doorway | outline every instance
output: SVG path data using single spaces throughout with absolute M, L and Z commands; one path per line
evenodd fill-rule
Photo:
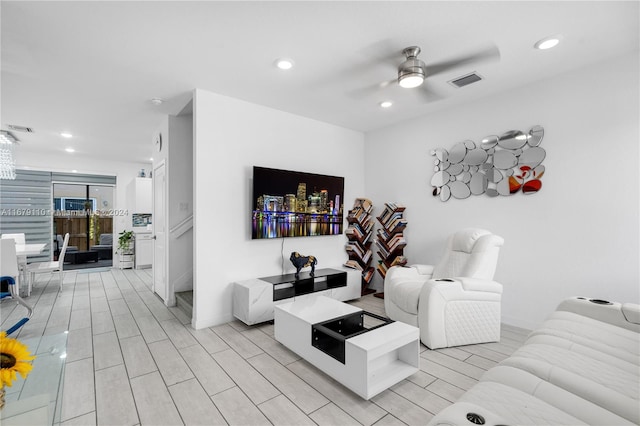
M 166 251 L 166 206 L 165 202 L 166 186 L 166 167 L 163 161 L 154 168 L 153 175 L 153 227 L 154 231 L 153 256 L 153 291 L 160 296 L 167 306 L 173 306 L 173 293 L 169 286 L 167 278 Z
M 54 206 L 53 227 L 53 241 L 54 259 L 58 258 L 63 242 L 64 235 L 69 232 L 70 236 L 65 259 L 65 270 L 104 267 L 112 267 L 113 239 L 113 210 L 114 187 L 110 185 L 104 185 L 69 183 L 53 183 L 53 202 Z

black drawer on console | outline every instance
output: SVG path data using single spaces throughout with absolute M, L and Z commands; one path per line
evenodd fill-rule
M 315 347 L 342 363 L 345 364 L 345 344 L 348 339 L 394 322 L 393 320 L 364 311 L 361 311 L 318 323 L 312 325 L 311 344 Z

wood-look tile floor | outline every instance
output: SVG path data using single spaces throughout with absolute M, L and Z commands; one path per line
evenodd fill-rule
M 442 349 L 433 351 L 421 346 L 420 371 L 368 401 L 362 399 L 275 341 L 273 324 L 263 324 L 249 327 L 238 321 L 200 330 L 191 329 L 189 318 L 176 308 L 167 308 L 159 298 L 151 292 L 151 270 L 126 270 L 111 269 L 95 271 L 65 271 L 63 291 L 59 291 L 57 275 L 40 274 L 27 301 L 36 307 L 33 317 L 20 331 L 19 338 L 24 339 L 56 334 L 68 330 L 67 353 L 60 418 L 61 425 L 225 425 L 424 425 L 438 412 L 453 402 L 479 379 L 482 374 L 517 349 L 526 338 L 528 331 L 503 325 L 501 342 Z M 384 315 L 383 301 L 370 295 L 351 303 L 371 312 Z M 5 299 L 0 305 L 3 330 L 19 315 L 14 302 Z

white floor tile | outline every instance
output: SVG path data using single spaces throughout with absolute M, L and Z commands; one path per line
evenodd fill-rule
M 306 425 L 315 425 L 315 422 L 306 415 L 288 399 L 284 395 L 280 395 L 259 405 L 259 408 L 272 424 L 276 426 L 280 425 L 284 426 L 293 425 L 297 425 L 301 426 Z
M 118 339 L 115 332 L 109 332 L 94 336 L 94 367 L 96 371 L 101 370 L 101 369 L 123 364 L 123 358 Z
M 331 402 L 308 416 L 320 426 L 360 426 L 360 423 L 344 411 Z
M 209 395 L 213 395 L 236 386 L 236 385 L 229 376 L 203 347 L 199 345 L 196 345 L 180 349 L 179 351 L 185 361 L 201 385 Z
M 243 335 L 239 331 L 227 324 L 226 324 L 210 328 L 227 343 L 232 348 L 241 356 L 245 359 L 254 356 L 263 352 L 262 350 Z
M 234 387 L 211 397 L 213 401 L 229 425 L 270 425 L 269 421 L 262 413 L 238 387 Z
M 93 358 L 89 358 L 78 361 L 67 363 L 65 367 L 64 383 L 62 405 L 62 415 L 61 420 L 63 421 L 95 411 L 95 400 L 94 377 Z
M 97 414 L 97 423 L 103 425 L 134 425 L 139 423 L 138 415 L 126 371 L 123 364 L 117 366 L 103 369 L 95 373 L 96 398 Z
M 278 395 L 280 392 L 270 383 L 244 359 L 232 350 L 227 350 L 212 355 L 216 361 L 229 375 L 234 381 L 251 400 L 255 404 L 259 404 Z
M 150 373 L 157 370 L 155 362 L 148 347 L 141 336 L 134 336 L 129 338 L 120 339 L 120 344 L 124 361 L 129 378 L 136 377 Z
M 191 371 L 177 350 L 173 345 L 170 340 L 166 339 L 161 341 L 155 342 L 148 345 L 149 349 L 166 385 L 169 386 L 189 379 L 194 377 Z
M 205 391 L 195 378 L 168 387 L 170 393 L 175 403 L 185 425 L 227 425 L 221 414 Z
M 248 362 L 290 400 L 305 413 L 310 413 L 325 405 L 330 402 L 329 400 L 285 367 L 279 363 L 270 356 L 266 354 L 262 354 L 249 359 Z
M 183 424 L 182 420 L 165 384 L 157 371 L 149 374 L 131 379 L 130 381 L 141 425 L 178 425 Z

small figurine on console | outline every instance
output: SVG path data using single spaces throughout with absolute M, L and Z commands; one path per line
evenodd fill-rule
M 303 256 L 296 252 L 291 252 L 290 260 L 296 269 L 295 278 L 299 280 L 299 273 L 302 268 L 310 266 L 311 268 L 310 276 L 314 277 L 315 267 L 317 260 L 315 256 Z

